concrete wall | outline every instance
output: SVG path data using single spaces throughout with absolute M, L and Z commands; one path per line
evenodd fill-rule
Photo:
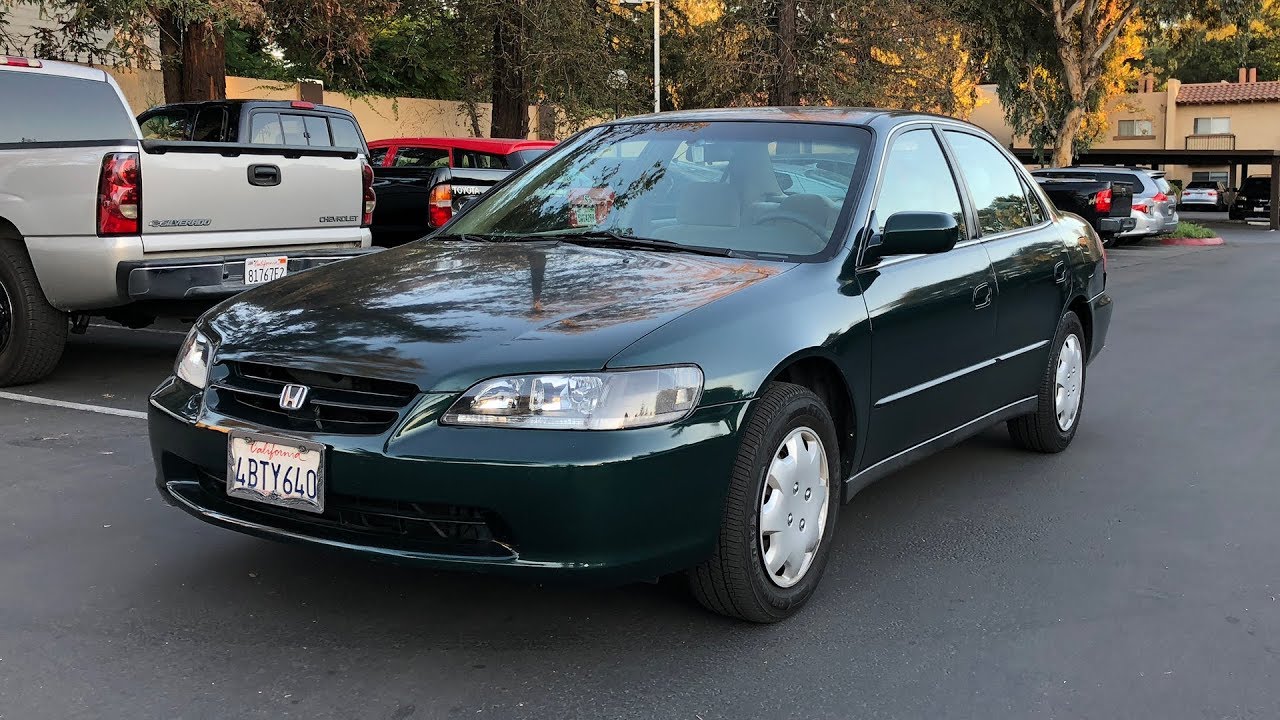
M 356 117 L 366 137 L 370 141 L 393 137 L 420 136 L 473 137 L 471 122 L 464 105 L 458 102 L 415 98 L 392 98 L 368 96 L 351 96 L 341 93 L 324 91 L 324 103 L 350 110 Z M 162 103 L 164 99 L 162 74 L 157 70 L 118 69 L 102 68 L 111 73 L 121 87 L 135 114 Z M 296 100 L 302 97 L 300 84 L 239 77 L 227 76 L 227 98 L 234 99 Z M 491 115 L 491 104 L 481 103 L 476 107 L 481 137 L 488 134 Z M 530 106 L 530 138 L 537 138 L 539 115 L 536 107 Z M 557 126 L 557 137 L 566 136 L 571 128 Z

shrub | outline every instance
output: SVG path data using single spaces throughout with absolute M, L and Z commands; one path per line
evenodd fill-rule
M 1170 237 L 1179 238 L 1208 238 L 1217 237 L 1217 233 L 1203 226 L 1194 223 L 1186 222 L 1179 222 L 1177 227 Z

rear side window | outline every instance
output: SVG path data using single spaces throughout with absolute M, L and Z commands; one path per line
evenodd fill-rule
M 439 148 L 400 147 L 394 157 L 393 166 L 398 167 L 439 168 L 449 166 L 449 155 L 448 150 Z
M 192 140 L 200 142 L 224 142 L 227 113 L 224 107 L 210 107 L 199 110 L 192 132 Z
M 177 109 L 173 110 L 166 110 L 150 116 L 139 125 L 144 139 L 179 141 L 188 139 L 190 127 L 189 122 L 189 111 Z
M 495 154 L 473 151 L 457 150 L 455 154 L 455 166 L 465 168 L 492 169 L 509 169 L 504 156 Z
M 359 148 L 365 148 L 363 139 L 355 125 L 350 119 L 343 117 L 330 117 L 329 120 L 333 143 L 334 147 Z
M 280 118 L 277 113 L 260 112 L 252 114 L 250 129 L 250 144 L 283 144 L 283 132 L 281 128 Z
M 977 136 L 954 131 L 945 131 L 945 135 L 955 154 L 955 158 L 970 192 L 983 234 L 987 235 L 1013 231 L 1032 224 L 1026 196 L 1017 172 L 1005 156 L 991 143 Z
M 107 82 L 44 74 L 40 71 L 20 71 L 0 71 L 0 98 L 10 99 L 0 103 L 0 143 L 57 142 L 133 139 L 137 137 L 133 118 L 112 87 Z

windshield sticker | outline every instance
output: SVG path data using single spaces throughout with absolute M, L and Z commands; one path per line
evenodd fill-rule
M 602 224 L 611 210 L 616 200 L 616 193 L 605 186 L 604 188 L 580 188 L 570 189 L 568 199 L 569 221 L 572 227 L 593 227 Z

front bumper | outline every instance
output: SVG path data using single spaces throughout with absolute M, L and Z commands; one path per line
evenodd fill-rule
M 152 396 L 148 420 L 158 491 L 168 502 L 211 524 L 261 537 L 324 546 L 403 563 L 487 572 L 571 576 L 612 583 L 652 578 L 696 565 L 711 553 L 720 525 L 722 508 L 738 443 L 736 435 L 750 404 L 746 402 L 706 407 L 675 425 L 624 431 L 578 432 L 438 426 L 430 414 L 444 411 L 439 396 L 426 395 L 417 407 L 436 407 L 423 415 L 409 409 L 394 429 L 378 436 L 330 435 L 274 430 L 223 416 L 202 405 L 200 392 L 171 377 Z M 311 440 L 326 445 L 326 509 L 322 517 L 225 496 L 227 430 L 239 428 Z M 458 520 L 485 525 L 478 536 L 457 537 L 450 523 Z M 399 509 L 366 513 L 368 507 Z
M 288 273 L 293 274 L 324 265 L 377 251 L 382 248 L 354 248 L 338 250 L 315 250 L 290 252 L 286 249 L 274 253 L 260 252 L 234 255 L 158 260 L 143 260 L 122 262 L 117 265 L 117 275 L 120 295 L 133 301 L 154 300 L 198 300 L 228 297 L 254 286 L 245 284 L 245 262 L 248 258 L 274 254 L 288 256 Z

